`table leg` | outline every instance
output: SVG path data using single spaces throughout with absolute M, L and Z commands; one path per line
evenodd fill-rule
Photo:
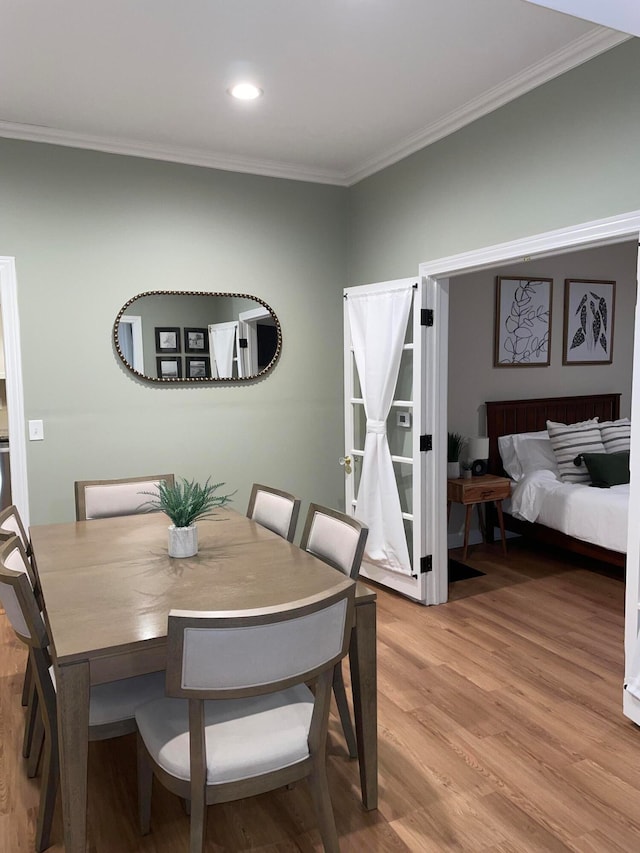
M 502 501 L 494 501 L 497 510 L 499 525 L 501 533 L 502 543 L 502 549 L 504 554 L 507 554 L 506 540 L 504 524 L 504 520 L 502 506 Z
M 468 504 L 466 507 L 464 539 L 463 560 L 466 560 L 467 556 L 469 534 L 470 530 L 471 516 L 474 504 Z
M 88 661 L 81 661 L 75 664 L 56 667 L 57 710 L 60 754 L 60 776 L 63 814 L 64 846 L 66 853 L 85 853 L 87 832 L 87 777 L 90 680 Z
M 487 526 L 484 513 L 483 512 L 483 506 L 482 502 L 477 504 L 480 530 L 482 538 L 483 543 L 486 543 L 487 539 Z
M 378 803 L 377 713 L 376 615 L 376 601 L 358 603 L 355 608 L 355 627 L 352 632 L 349 652 L 356 732 L 362 797 L 363 804 L 367 810 L 377 809 Z

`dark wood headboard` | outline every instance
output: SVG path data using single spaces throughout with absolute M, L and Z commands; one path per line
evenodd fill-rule
M 504 435 L 541 430 L 545 429 L 547 420 L 570 424 L 596 417 L 601 421 L 615 420 L 619 418 L 620 406 L 620 393 L 595 395 L 486 402 L 487 432 L 490 441 L 489 454 L 489 472 L 498 475 L 503 473 L 502 463 L 498 448 L 498 437 Z

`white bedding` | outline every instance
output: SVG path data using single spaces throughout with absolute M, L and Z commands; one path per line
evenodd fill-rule
M 517 518 L 531 522 L 537 522 L 579 539 L 617 552 L 626 553 L 629 483 L 602 489 L 580 484 L 563 483 L 551 471 L 543 470 L 528 474 L 513 485 L 510 506 L 504 508 Z

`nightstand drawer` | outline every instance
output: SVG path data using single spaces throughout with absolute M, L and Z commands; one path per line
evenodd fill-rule
M 447 487 L 447 500 L 465 504 L 483 503 L 489 501 L 502 500 L 510 496 L 510 480 L 506 478 L 488 475 L 466 479 L 449 480 Z

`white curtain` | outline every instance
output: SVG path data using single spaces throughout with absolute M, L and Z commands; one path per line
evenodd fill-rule
M 404 289 L 347 296 L 347 307 L 355 358 L 367 421 L 363 463 L 356 505 L 356 516 L 370 527 L 364 556 L 367 561 L 381 567 L 406 574 L 411 574 L 411 568 L 395 473 L 388 444 L 386 424 L 395 391 L 412 298 L 412 289 L 408 287 Z
M 237 327 L 237 322 L 230 322 L 209 325 L 210 347 L 215 363 L 218 377 L 224 379 L 233 378 L 233 364 Z

